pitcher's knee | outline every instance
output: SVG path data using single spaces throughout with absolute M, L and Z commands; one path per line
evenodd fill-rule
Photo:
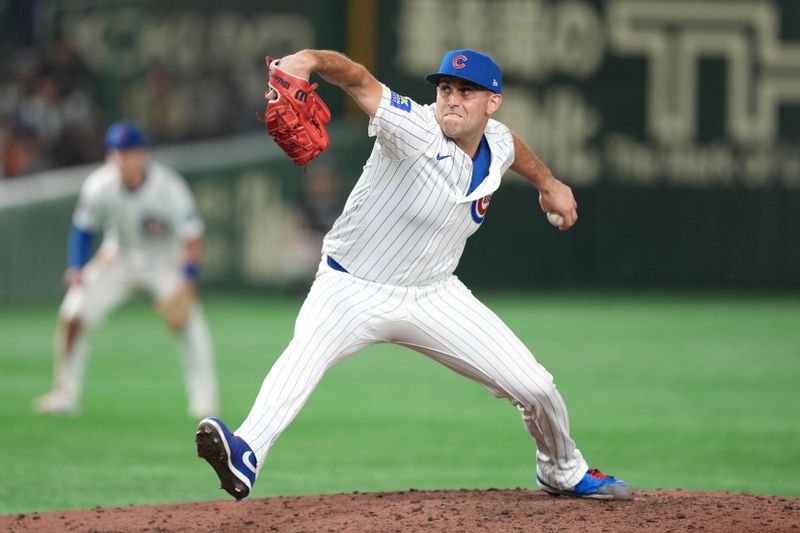
M 555 385 L 551 379 L 550 381 L 537 382 L 534 386 L 528 387 L 523 393 L 518 400 L 518 408 L 524 412 L 534 412 L 539 406 L 544 405 L 552 404 L 554 399 L 560 397 L 559 393 L 556 389 Z

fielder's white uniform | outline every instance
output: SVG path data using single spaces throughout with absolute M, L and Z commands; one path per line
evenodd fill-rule
M 373 151 L 338 220 L 324 240 L 322 261 L 314 284 L 298 316 L 292 341 L 267 375 L 251 411 L 236 433 L 252 447 L 261 468 L 270 446 L 297 414 L 326 371 L 344 358 L 373 343 L 388 342 L 409 347 L 482 384 L 498 397 L 505 397 L 521 411 L 525 425 L 537 444 L 537 474 L 551 486 L 569 488 L 580 482 L 588 467 L 570 436 L 566 407 L 549 374 L 507 326 L 453 275 L 467 238 L 479 228 L 493 193 L 515 158 L 511 132 L 501 123 L 490 119 L 484 133 L 492 156 L 488 174 L 476 190 L 468 194 L 474 161 L 443 134 L 435 118 L 433 106 L 422 106 L 383 87 L 380 105 L 369 126 L 369 134 L 376 137 Z
M 156 162 L 149 161 L 145 181 L 135 191 L 128 190 L 123 183 L 117 167 L 108 163 L 93 172 L 84 182 L 73 218 L 76 228 L 94 233 L 105 232 L 99 251 L 83 270 L 83 283 L 69 288 L 60 310 L 61 319 L 79 318 L 88 329 L 95 326 L 111 311 L 127 299 L 135 289 L 144 289 L 159 302 L 175 293 L 184 281 L 185 242 L 202 236 L 204 225 L 198 214 L 193 196 L 183 179 L 170 169 Z M 211 341 L 199 301 L 191 311 L 180 340 L 190 414 L 200 418 L 218 412 L 218 398 Z M 56 376 L 76 402 L 80 395 L 86 358 L 86 337 L 82 333 L 74 345 L 69 367 L 62 376 Z

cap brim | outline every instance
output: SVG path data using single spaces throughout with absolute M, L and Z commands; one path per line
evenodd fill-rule
M 444 76 L 444 74 L 438 73 L 430 73 L 425 76 L 425 79 L 431 83 L 436 84 L 438 84 L 439 79 Z
M 140 144 L 136 145 L 130 145 L 126 146 L 114 147 L 109 148 L 109 150 L 129 151 L 138 150 L 143 150 L 147 149 L 147 145 L 143 144 Z
M 431 73 L 425 76 L 426 80 L 433 84 L 438 84 L 438 83 L 442 77 L 449 77 L 459 79 L 469 83 L 486 90 L 497 93 L 496 90 L 485 86 L 472 80 L 448 73 Z

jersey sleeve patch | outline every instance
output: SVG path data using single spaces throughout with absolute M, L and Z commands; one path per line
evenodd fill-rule
M 390 105 L 406 112 L 411 112 L 411 100 L 407 97 L 398 95 L 397 93 L 392 91 L 390 98 Z

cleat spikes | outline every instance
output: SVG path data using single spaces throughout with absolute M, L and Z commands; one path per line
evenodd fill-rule
M 208 418 L 201 421 L 198 430 L 196 441 L 198 455 L 206 461 L 212 467 L 220 481 L 220 488 L 232 496 L 238 501 L 247 497 L 250 493 L 255 480 L 255 459 L 253 450 L 240 438 L 231 433 L 219 419 Z

